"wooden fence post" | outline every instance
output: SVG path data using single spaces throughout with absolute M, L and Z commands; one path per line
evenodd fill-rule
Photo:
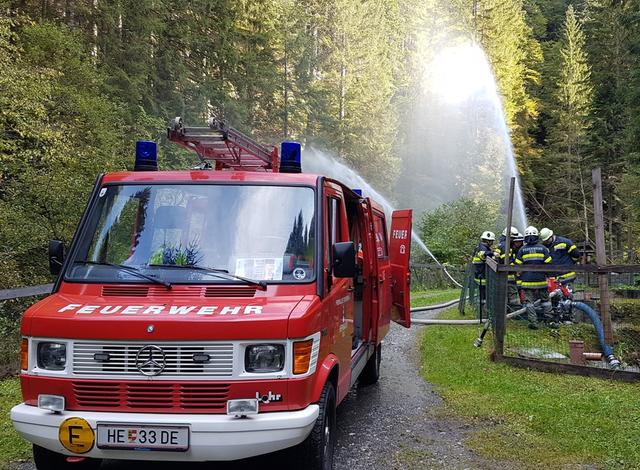
M 596 261 L 599 266 L 603 266 L 607 265 L 603 213 L 602 186 L 601 171 L 600 167 L 592 170 L 593 194 L 596 246 Z M 608 344 L 612 344 L 613 340 L 613 336 L 609 305 L 609 290 L 608 273 L 598 273 L 600 300 L 600 314 L 604 329 L 605 340 Z

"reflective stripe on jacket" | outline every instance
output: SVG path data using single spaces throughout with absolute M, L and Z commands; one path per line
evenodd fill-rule
M 551 263 L 552 259 L 547 248 L 538 242 L 537 244 L 528 244 L 521 247 L 517 254 L 515 261 L 516 264 L 526 266 L 543 265 Z M 546 283 L 547 273 L 543 272 L 530 272 L 522 271 L 519 277 L 519 285 L 525 289 L 533 289 L 546 288 Z
M 497 251 L 500 258 L 500 262 L 503 264 L 506 257 L 506 239 L 499 244 Z M 514 266 L 516 254 L 512 246 L 511 245 L 510 250 L 509 264 Z M 515 273 L 508 273 L 508 281 L 512 283 L 516 283 L 516 277 Z
M 554 242 L 550 250 L 550 254 L 552 258 L 551 264 L 562 265 L 573 265 L 578 261 L 581 255 L 579 250 L 571 240 L 565 237 L 559 236 L 555 236 Z M 575 279 L 576 273 L 574 272 L 569 272 L 565 273 L 558 273 L 556 277 L 561 280 L 571 280 Z
M 485 278 L 485 261 L 487 257 L 493 257 L 493 251 L 487 245 L 482 242 L 480 242 L 476 247 L 473 254 L 472 261 L 473 266 L 474 270 L 474 278 L 479 279 Z

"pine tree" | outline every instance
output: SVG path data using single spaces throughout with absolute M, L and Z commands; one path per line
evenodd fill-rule
M 586 144 L 592 123 L 592 111 L 593 89 L 591 82 L 591 70 L 585 48 L 585 36 L 572 4 L 567 9 L 560 45 L 560 72 L 555 91 L 556 107 L 550 110 L 553 120 L 547 163 L 550 167 L 547 175 L 549 192 L 553 191 L 560 200 L 566 222 L 576 227 L 583 226 L 583 238 L 589 240 L 589 209 L 591 202 L 587 196 L 587 187 L 589 178 L 585 152 Z M 579 206 L 581 210 L 570 210 Z M 556 183 L 563 180 L 561 186 Z
M 629 160 L 629 148 L 627 138 L 627 130 L 631 122 L 631 112 L 629 86 L 633 72 L 639 65 L 637 49 L 634 49 L 634 37 L 637 37 L 638 23 L 638 0 L 588 0 L 587 4 L 585 24 L 585 31 L 587 35 L 587 49 L 593 60 L 592 76 L 595 84 L 593 110 L 595 118 L 590 133 L 590 162 L 592 166 L 601 166 L 603 175 L 603 188 L 604 198 L 607 203 L 605 209 L 605 223 L 608 229 L 608 251 L 620 250 L 626 237 L 623 231 L 623 216 L 626 196 L 621 185 Z

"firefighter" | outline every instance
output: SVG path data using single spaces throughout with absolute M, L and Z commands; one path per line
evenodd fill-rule
M 552 322 L 552 307 L 547 288 L 547 273 L 543 272 L 524 271 L 520 273 L 519 279 L 521 292 L 521 299 L 526 308 L 529 329 L 537 329 L 540 320 Z M 535 227 L 530 226 L 525 230 L 524 237 L 524 244 L 518 251 L 515 261 L 516 265 L 528 266 L 545 265 L 551 263 L 552 259 L 548 250 L 539 240 L 539 232 Z M 553 326 L 553 324 L 549 322 L 549 326 Z
M 498 246 L 497 250 L 498 256 L 500 256 L 504 253 L 501 252 L 505 245 L 507 236 L 507 232 L 508 228 L 505 228 L 502 232 L 500 237 L 498 241 Z M 515 238 L 518 233 L 520 233 L 518 229 L 516 227 L 512 226 L 510 230 L 511 234 L 511 239 Z
M 521 306 L 518 289 L 518 281 L 515 273 L 508 273 L 507 296 L 508 294 L 508 307 L 510 311 L 518 310 Z M 508 262 L 510 265 L 514 265 L 516 256 L 524 241 L 524 236 L 515 227 L 511 227 L 511 240 L 510 253 Z M 499 255 L 501 263 L 505 263 L 506 256 L 506 234 L 505 236 L 505 240 L 500 243 L 497 251 Z
M 540 232 L 540 238 L 543 244 L 549 249 L 552 260 L 551 264 L 556 265 L 573 265 L 578 263 L 581 255 L 579 250 L 573 242 L 568 238 L 556 235 L 550 228 L 543 228 Z M 555 277 L 563 284 L 568 285 L 576 279 L 576 272 L 567 272 L 565 273 L 558 273 Z
M 487 258 L 493 258 L 495 255 L 492 246 L 495 240 L 495 234 L 489 230 L 482 233 L 480 242 L 476 247 L 473 254 L 472 261 L 474 269 L 474 278 L 475 282 L 478 287 L 480 310 L 480 316 L 482 319 L 482 315 L 486 301 L 486 279 L 485 262 Z

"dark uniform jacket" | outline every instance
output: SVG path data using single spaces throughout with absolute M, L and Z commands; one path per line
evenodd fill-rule
M 550 250 L 550 254 L 552 258 L 551 264 L 564 265 L 573 265 L 578 261 L 581 255 L 575 244 L 568 238 L 559 236 L 555 236 L 554 242 Z M 574 272 L 569 272 L 565 273 L 558 273 L 557 278 L 561 280 L 571 280 L 575 279 L 576 273 Z
M 506 256 L 506 237 L 503 238 L 505 239 L 501 241 L 498 247 L 497 252 L 500 258 L 500 263 L 504 264 Z M 512 265 L 515 263 L 516 253 L 512 245 L 510 248 L 510 253 L 509 260 L 508 264 Z M 512 283 L 516 283 L 516 278 L 515 273 L 508 273 L 508 281 Z
M 485 277 L 485 261 L 487 257 L 493 257 L 494 254 L 491 248 L 484 243 L 480 242 L 475 249 L 473 254 L 472 261 L 473 266 L 474 270 L 474 277 L 479 284 L 483 285 Z
M 551 263 L 552 259 L 548 249 L 540 243 L 534 244 L 527 244 L 520 248 L 517 254 L 515 261 L 516 265 L 542 265 Z M 524 289 L 537 289 L 546 288 L 547 282 L 546 283 L 547 273 L 543 272 L 521 272 L 519 282 L 520 287 Z

